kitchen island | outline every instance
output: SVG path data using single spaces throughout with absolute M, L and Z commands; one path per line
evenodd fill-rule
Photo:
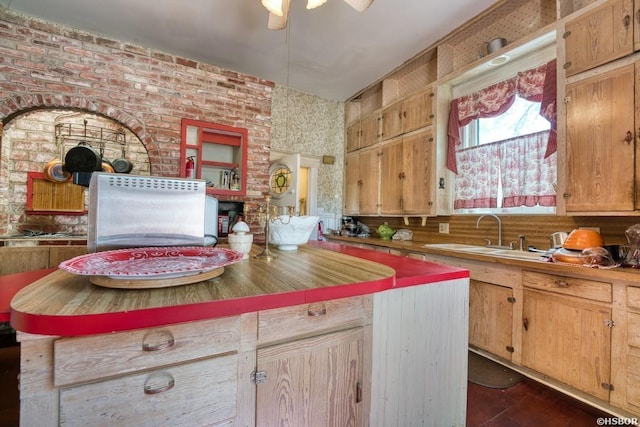
M 11 302 L 11 320 L 22 346 L 21 367 L 21 426 L 74 425 L 293 425 L 465 425 L 468 312 L 468 274 L 466 270 L 331 243 L 312 242 L 295 252 L 276 251 L 278 258 L 269 262 L 255 258 L 225 267 L 225 274 L 207 281 L 171 288 L 135 290 L 119 290 L 94 286 L 87 278 L 57 270 L 18 292 Z

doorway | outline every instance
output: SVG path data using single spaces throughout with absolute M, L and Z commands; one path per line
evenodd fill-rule
M 294 211 L 299 215 L 317 215 L 317 197 L 318 173 L 321 161 L 318 157 L 305 156 L 300 154 L 275 151 L 271 151 L 270 158 L 269 183 L 272 205 L 280 207 L 280 213 L 287 214 L 289 206 L 294 206 Z M 318 232 L 314 232 L 312 239 L 316 238 Z

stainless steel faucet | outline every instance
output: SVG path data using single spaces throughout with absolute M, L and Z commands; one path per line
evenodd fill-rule
M 495 218 L 498 224 L 498 241 L 497 245 L 502 247 L 502 224 L 501 220 L 497 215 L 493 214 L 487 214 L 479 217 L 477 221 L 476 228 L 477 230 L 479 227 L 479 225 L 482 219 L 487 216 Z

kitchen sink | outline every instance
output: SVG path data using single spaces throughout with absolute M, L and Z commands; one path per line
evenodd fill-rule
M 473 253 L 503 258 L 529 260 L 536 261 L 541 257 L 542 253 L 536 252 L 528 252 L 516 250 L 487 247 L 462 244 L 444 243 L 446 244 L 426 244 L 422 247 L 428 248 L 441 249 L 466 253 Z

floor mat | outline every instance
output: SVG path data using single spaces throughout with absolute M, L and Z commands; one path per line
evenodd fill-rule
M 524 376 L 502 365 L 492 361 L 469 350 L 468 355 L 468 380 L 473 383 L 486 387 L 499 389 L 508 388 L 516 384 L 522 380 Z

